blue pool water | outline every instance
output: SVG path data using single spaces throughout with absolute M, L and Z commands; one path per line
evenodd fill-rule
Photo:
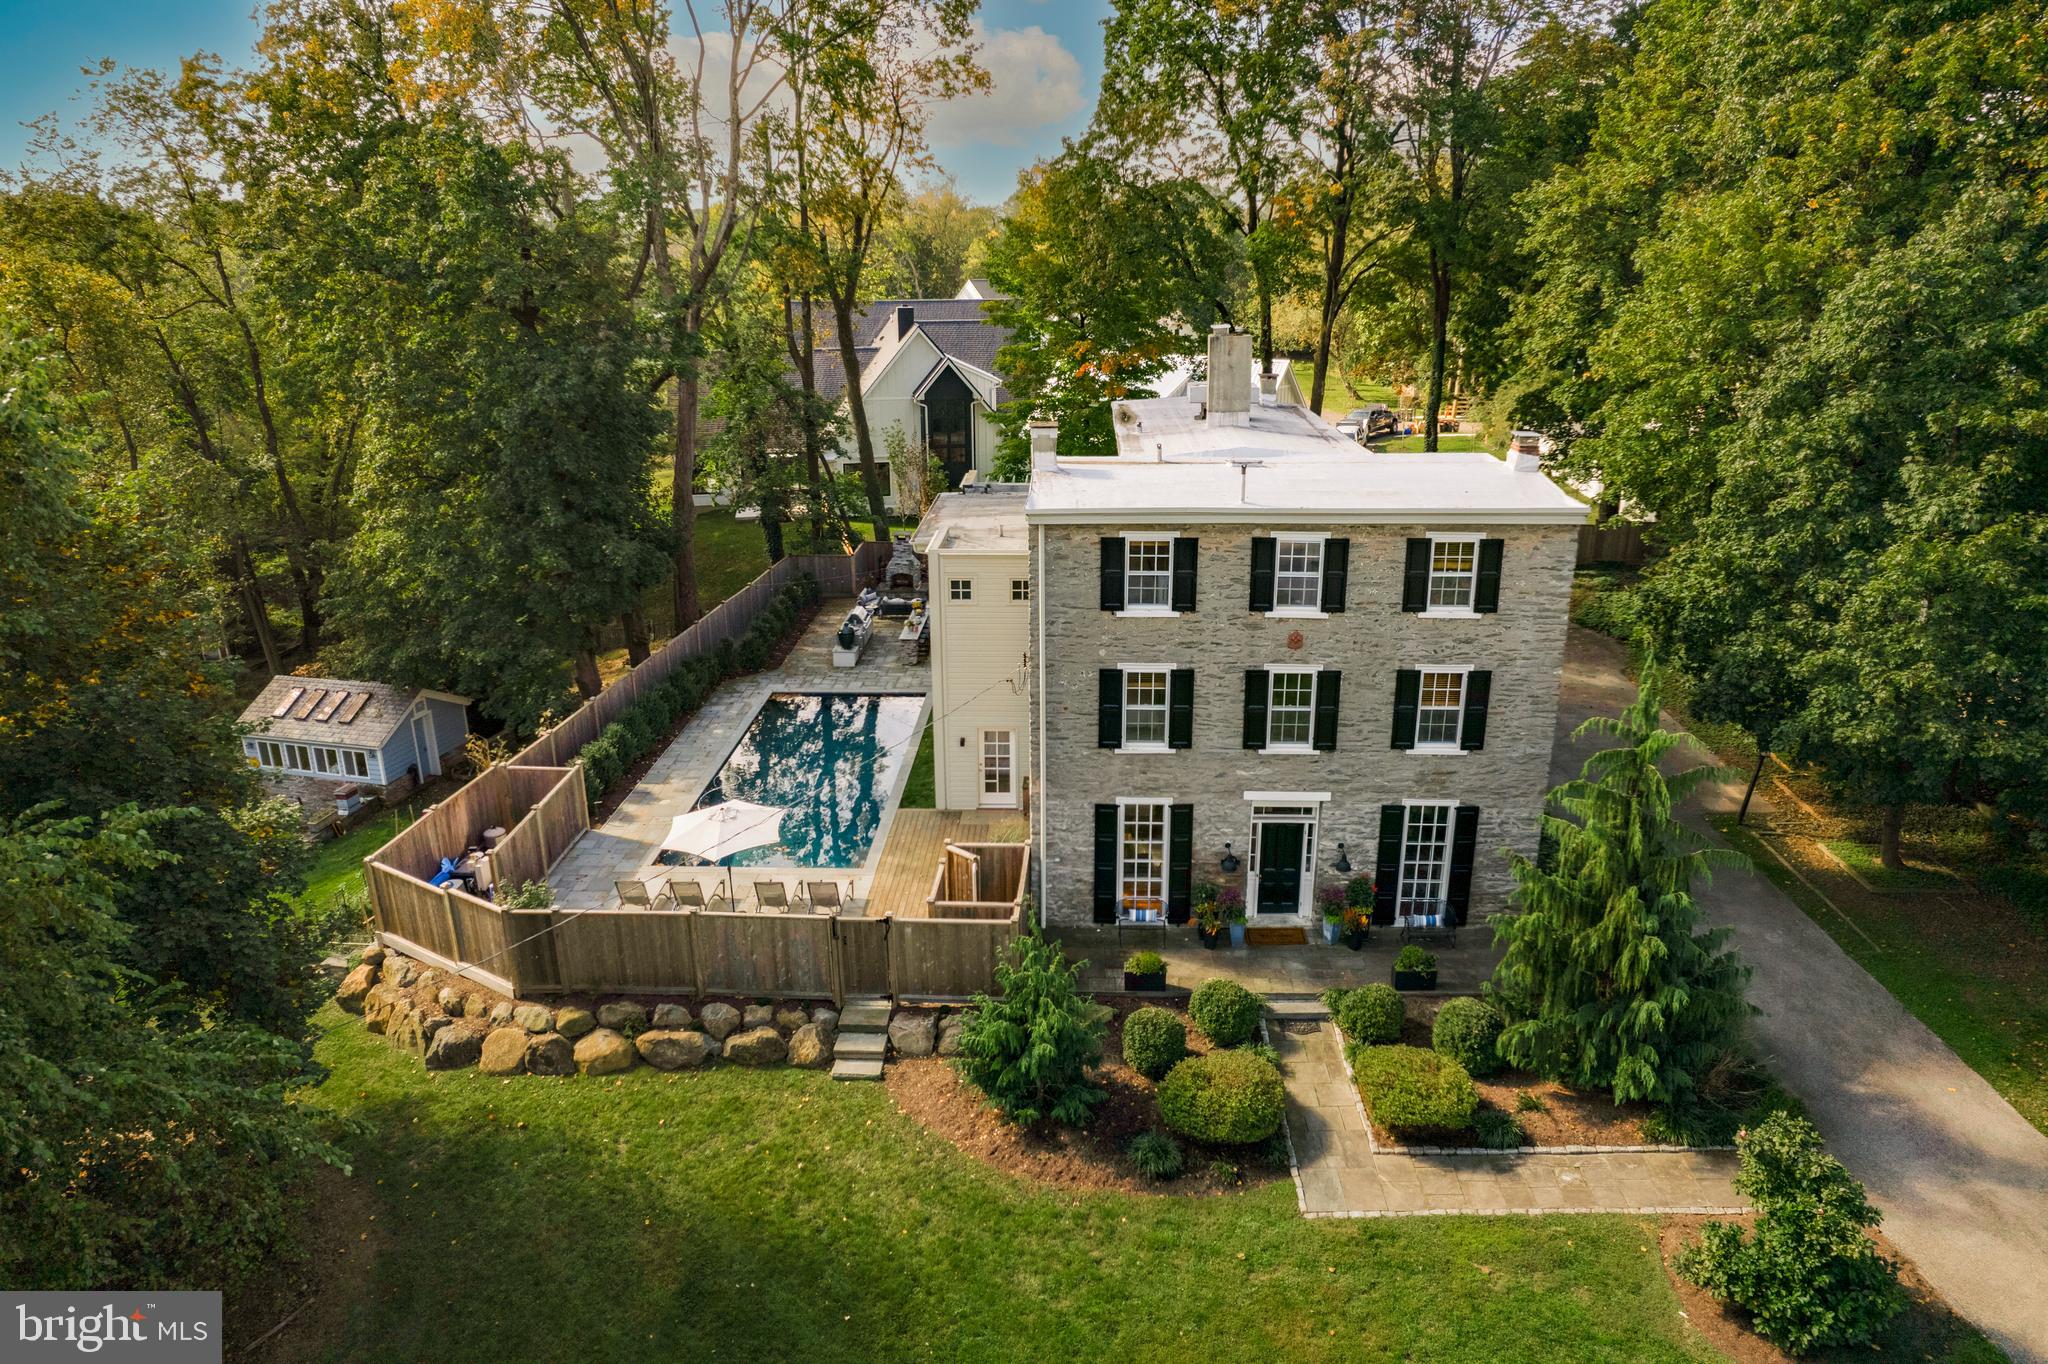
M 741 799 L 788 809 L 779 844 L 733 854 L 723 865 L 855 868 L 864 864 L 902 769 L 913 760 L 925 698 L 913 695 L 776 693 L 768 698 L 693 809 Z M 662 861 L 693 860 L 664 853 Z

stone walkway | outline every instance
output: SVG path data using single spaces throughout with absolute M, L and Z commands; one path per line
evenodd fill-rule
M 1315 995 L 1330 987 L 1349 988 L 1372 982 L 1390 982 L 1392 961 L 1402 945 L 1397 930 L 1375 930 L 1366 946 L 1357 952 L 1319 942 L 1307 945 L 1204 949 L 1191 929 L 1185 927 L 1099 926 L 1055 926 L 1047 930 L 1070 958 L 1088 962 L 1083 988 L 1096 992 L 1115 992 L 1121 988 L 1121 964 L 1128 954 L 1145 948 L 1159 953 L 1166 963 L 1169 987 L 1190 990 L 1210 977 L 1232 978 L 1253 992 L 1272 997 Z M 1498 957 L 1489 928 L 1477 927 L 1460 932 L 1458 945 L 1429 944 L 1439 963 L 1439 993 L 1472 993 L 1490 976 Z
M 1423 1156 L 1375 1152 L 1368 1136 L 1364 1112 L 1345 1066 L 1333 1024 L 1267 1030 L 1282 1059 L 1287 1095 L 1287 1126 L 1300 1210 L 1307 1217 L 1360 1218 L 1401 1216 L 1584 1213 L 1716 1213 L 1742 1211 L 1743 1203 L 1731 1187 L 1736 1161 L 1730 1152 L 1666 1152 Z
M 605 823 L 585 833 L 548 874 L 560 908 L 592 909 L 618 906 L 614 881 L 632 878 L 646 870 L 674 816 L 689 811 L 769 695 L 781 691 L 839 691 L 929 693 L 929 665 L 904 662 L 894 637 L 874 639 L 857 668 L 837 670 L 831 663 L 832 639 L 849 603 L 845 599 L 825 601 L 808 629 L 779 668 L 726 682 L 714 692 Z M 852 900 L 863 900 L 896 809 L 892 798 L 862 870 L 832 874 Z M 790 868 L 736 868 L 734 882 L 741 893 L 753 880 L 774 879 L 789 885 L 798 878 Z M 915 753 L 907 753 L 891 779 L 899 784 Z

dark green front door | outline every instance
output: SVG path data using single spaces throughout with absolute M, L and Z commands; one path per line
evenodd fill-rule
M 1295 915 L 1300 909 L 1301 866 L 1305 832 L 1301 823 L 1263 823 L 1259 825 L 1257 913 Z

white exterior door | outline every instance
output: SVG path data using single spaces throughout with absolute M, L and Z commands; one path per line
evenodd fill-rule
M 980 806 L 984 808 L 1016 808 L 1019 802 L 1014 764 L 1014 731 L 1007 729 L 985 729 L 980 732 Z

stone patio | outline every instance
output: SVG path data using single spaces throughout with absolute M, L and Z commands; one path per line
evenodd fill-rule
M 1232 978 L 1254 992 L 1277 998 L 1312 996 L 1332 987 L 1350 988 L 1373 982 L 1391 983 L 1391 965 L 1402 944 L 1397 929 L 1375 929 L 1365 947 L 1358 951 L 1316 942 L 1305 945 L 1203 948 L 1191 926 L 1127 926 L 1051 927 L 1045 932 L 1062 946 L 1068 957 L 1087 960 L 1082 986 L 1093 992 L 1115 992 L 1121 989 L 1121 963 L 1130 952 L 1154 950 L 1166 961 L 1168 988 L 1189 990 L 1210 977 Z M 1498 957 L 1489 928 L 1474 926 L 1460 931 L 1457 945 L 1427 944 L 1439 963 L 1438 993 L 1470 994 L 1490 977 Z
M 834 635 L 851 602 L 847 599 L 827 599 L 781 667 L 723 683 L 689 721 L 609 819 L 585 833 L 548 873 L 558 906 L 571 909 L 618 907 L 615 882 L 642 874 L 653 859 L 673 817 L 689 810 L 769 695 L 783 691 L 848 691 L 929 694 L 929 668 L 901 649 L 893 631 L 879 631 L 856 668 L 839 670 L 830 662 Z M 893 801 L 883 818 L 865 867 L 801 878 L 837 880 L 848 899 L 863 903 L 896 812 Z M 744 901 L 746 888 L 758 880 L 780 880 L 795 893 L 798 868 L 732 868 L 735 887 Z

